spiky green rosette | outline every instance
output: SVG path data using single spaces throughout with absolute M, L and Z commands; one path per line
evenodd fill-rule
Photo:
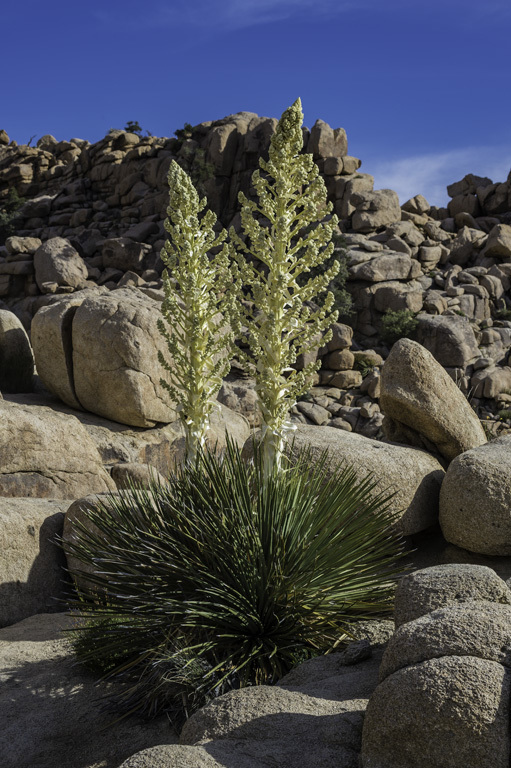
M 214 696 L 240 686 L 274 683 L 301 660 L 333 648 L 349 634 L 351 622 L 391 612 L 401 546 L 397 533 L 389 531 L 389 497 L 368 477 L 358 482 L 354 469 L 329 467 L 326 455 L 315 461 L 307 450 L 294 458 L 297 464 L 264 480 L 259 451 L 249 465 L 230 441 L 223 459 L 198 447 L 196 464 L 187 463 L 169 477 L 168 485 L 128 491 L 102 498 L 94 508 L 84 508 L 82 520 L 75 521 L 72 539 L 63 545 L 67 553 L 83 564 L 84 587 L 93 604 L 77 599 L 72 606 L 89 619 L 74 631 L 75 646 L 80 658 L 122 684 L 113 691 L 115 708 L 126 714 L 135 712 L 150 716 L 166 711 L 179 720 Z
M 319 363 L 311 363 L 299 372 L 292 368 L 300 354 L 308 350 L 312 344 L 338 317 L 332 309 L 334 299 L 330 291 L 322 307 L 313 310 L 306 304 L 323 292 L 340 268 L 336 260 L 327 271 L 299 285 L 298 277 L 329 259 L 333 252 L 332 236 L 338 222 L 335 214 L 327 221 L 317 221 L 332 212 L 324 183 L 311 154 L 300 154 L 303 147 L 301 101 L 297 100 L 282 116 L 270 144 L 268 163 L 260 159 L 260 171 L 254 172 L 252 180 L 259 199 L 258 203 L 249 200 L 240 192 L 242 229 L 247 237 L 246 243 L 231 229 L 230 236 L 237 249 L 237 260 L 242 282 L 249 291 L 257 313 L 247 315 L 245 321 L 248 328 L 247 340 L 251 355 L 242 355 L 242 361 L 253 373 L 263 417 L 262 447 L 265 460 L 266 474 L 280 469 L 285 430 L 289 428 L 288 414 L 298 397 L 309 388 L 312 374 L 319 368 Z M 323 343 L 329 340 L 328 333 L 323 339 Z
M 215 234 L 216 215 L 209 210 L 201 217 L 206 205 L 206 199 L 200 199 L 189 177 L 176 162 L 172 161 L 168 175 L 170 192 L 165 227 L 169 235 L 160 255 L 166 267 L 163 276 L 165 299 L 162 305 L 163 320 L 158 321 L 158 328 L 165 339 L 170 355 L 168 362 L 160 351 L 158 359 L 167 372 L 168 379 L 161 379 L 162 386 L 167 389 L 176 405 L 185 428 L 187 455 L 190 460 L 194 460 L 198 446 L 204 444 L 216 395 L 227 372 L 234 340 L 233 332 L 226 327 L 232 314 L 234 295 L 227 251 L 224 247 L 214 256 L 209 253 L 224 242 L 227 233 Z

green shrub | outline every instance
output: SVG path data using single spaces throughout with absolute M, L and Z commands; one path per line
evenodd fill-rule
M 123 714 L 136 713 L 150 717 L 164 711 L 177 723 L 217 694 L 242 686 L 275 682 L 302 659 L 333 649 L 349 632 L 350 622 L 390 612 L 401 547 L 399 538 L 389 531 L 388 496 L 378 490 L 369 478 L 357 483 L 354 469 L 338 469 L 325 482 L 326 458 L 316 463 L 304 452 L 295 465 L 264 479 L 260 452 L 256 449 L 252 465 L 241 460 L 240 451 L 229 444 L 223 460 L 199 449 L 196 464 L 188 463 L 169 477 L 169 484 L 112 496 L 85 513 L 86 523 L 76 525 L 74 541 L 63 545 L 66 552 L 95 570 L 87 578 L 93 586 L 71 605 L 88 618 L 71 633 L 78 657 L 119 683 L 110 705 Z
M 179 157 L 175 160 L 189 176 L 192 182 L 200 196 L 206 196 L 207 192 L 205 184 L 215 177 L 215 168 L 213 164 L 206 161 L 206 150 L 201 147 L 194 146 L 182 148 L 186 141 L 193 138 L 194 134 L 194 129 L 189 123 L 185 123 L 184 128 L 175 130 L 174 152 L 179 152 Z
M 90 606 L 84 602 L 79 616 L 76 617 L 75 627 L 70 630 L 70 639 L 76 655 L 90 671 L 102 675 L 110 673 L 130 656 L 130 649 L 128 643 L 122 644 L 115 650 L 105 648 L 104 639 L 106 633 L 110 633 L 115 628 L 121 628 L 131 621 L 128 616 L 93 616 L 89 610 Z
M 339 317 L 345 317 L 351 315 L 353 308 L 353 303 L 351 295 L 345 287 L 348 276 L 347 249 L 346 243 L 342 235 L 333 234 L 333 240 L 335 247 L 334 254 L 339 263 L 339 271 L 327 288 L 334 294 L 334 309 L 338 311 Z M 326 262 L 327 269 L 330 262 Z
M 9 237 L 15 234 L 16 228 L 16 221 L 20 207 L 26 202 L 19 194 L 15 188 L 10 188 L 7 197 L 2 201 L 0 201 L 0 244 L 4 244 L 5 240 Z
M 383 316 L 382 321 L 381 338 L 390 345 L 393 344 L 401 338 L 414 338 L 415 333 L 418 322 L 413 312 L 407 308 L 402 310 L 387 310 Z
M 140 137 L 142 133 L 142 129 L 138 121 L 133 121 L 129 120 L 126 124 L 123 130 L 127 132 L 133 133 L 139 135 Z
M 318 295 L 317 300 L 322 303 L 326 300 L 328 291 L 333 294 L 334 300 L 333 307 L 340 317 L 346 317 L 350 315 L 352 310 L 352 298 L 345 286 L 348 275 L 348 268 L 346 254 L 347 249 L 344 238 L 340 235 L 334 233 L 332 239 L 334 243 L 335 247 L 333 254 L 322 263 L 312 268 L 309 273 L 301 275 L 297 282 L 301 286 L 305 285 L 308 279 L 323 275 L 331 268 L 336 260 L 339 266 L 338 272 L 330 281 L 324 290 Z
M 501 308 L 496 311 L 494 315 L 496 319 L 505 320 L 511 320 L 511 309 L 507 309 Z
M 194 130 L 191 124 L 185 123 L 183 129 L 177 129 L 174 133 L 175 136 L 181 143 L 193 137 Z
M 200 195 L 206 195 L 206 190 L 205 183 L 215 177 L 215 169 L 213 164 L 206 161 L 206 150 L 200 147 L 195 150 L 189 161 L 181 164 L 188 171 L 194 185 Z
M 511 420 L 511 409 L 507 408 L 508 409 L 503 409 L 498 412 L 498 416 L 501 421 L 504 421 Z
M 358 355 L 355 360 L 354 368 L 362 373 L 364 379 L 375 367 L 375 363 L 373 358 L 369 356 Z

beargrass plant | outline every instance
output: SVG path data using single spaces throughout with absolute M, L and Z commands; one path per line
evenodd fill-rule
M 169 235 L 161 252 L 161 257 L 166 267 L 162 275 L 165 297 L 158 327 L 165 340 L 170 356 L 168 361 L 159 351 L 159 361 L 167 373 L 167 379 L 161 378 L 161 384 L 169 393 L 176 405 L 185 430 L 187 456 L 193 462 L 198 446 L 204 445 L 209 427 L 211 414 L 223 377 L 228 373 L 234 342 L 234 333 L 229 327 L 235 301 L 234 289 L 227 250 L 221 247 L 226 237 L 226 231 L 215 234 L 216 215 L 206 208 L 206 199 L 200 199 L 189 177 L 176 162 L 172 161 L 168 174 L 170 194 L 165 227 Z M 213 249 L 217 251 L 215 256 L 210 253 Z
M 223 459 L 199 446 L 194 464 L 189 462 L 170 476 L 168 483 L 111 496 L 86 513 L 64 550 L 87 566 L 81 599 L 71 604 L 87 621 L 74 632 L 77 656 L 119 683 L 111 702 L 121 714 L 136 713 L 150 717 L 166 711 L 177 723 L 219 693 L 243 686 L 274 683 L 300 660 L 331 650 L 350 634 L 350 623 L 390 611 L 400 546 L 397 535 L 389 530 L 389 499 L 370 478 L 358 482 L 354 469 L 329 467 L 326 456 L 314 463 L 308 452 L 303 452 L 292 467 L 266 477 L 258 447 L 252 464 L 242 460 L 239 449 L 229 442 Z
M 260 170 L 253 173 L 252 182 L 258 196 L 258 202 L 249 200 L 240 192 L 242 238 L 231 228 L 230 235 L 235 248 L 241 280 L 256 311 L 247 310 L 244 320 L 248 329 L 245 340 L 249 348 L 249 354 L 240 353 L 242 362 L 254 377 L 263 419 L 261 440 L 265 474 L 280 470 L 286 432 L 291 426 L 288 420 L 289 410 L 310 386 L 312 374 L 319 369 L 320 362 L 311 362 L 299 371 L 293 368 L 299 355 L 310 348 L 325 331 L 323 344 L 331 338 L 327 330 L 339 315 L 333 308 L 334 296 L 329 290 L 322 305 L 311 309 L 311 302 L 323 292 L 339 271 L 340 265 L 336 259 L 330 267 L 307 280 L 306 275 L 329 259 L 335 250 L 332 238 L 338 222 L 327 199 L 326 187 L 311 154 L 302 153 L 303 145 L 301 101 L 297 99 L 282 115 L 270 144 L 268 161 L 259 160 Z
M 222 235 L 214 234 L 215 216 L 207 211 L 183 170 L 174 162 L 169 170 L 170 198 L 166 227 L 170 237 L 163 251 L 165 296 L 160 326 L 172 359 L 159 358 L 170 380 L 161 380 L 180 409 L 187 436 L 188 460 L 171 472 L 165 485 L 154 484 L 111 495 L 83 512 L 83 520 L 74 522 L 73 538 L 63 544 L 66 553 L 83 563 L 81 593 L 71 604 L 81 618 L 72 635 L 79 658 L 118 684 L 112 705 L 123 714 L 137 713 L 150 717 L 165 710 L 177 723 L 217 694 L 242 686 L 275 682 L 300 660 L 334 649 L 350 632 L 350 622 L 390 612 L 401 544 L 391 525 L 388 496 L 369 478 L 359 481 L 353 468 L 332 468 L 326 455 L 318 462 L 307 450 L 291 460 L 283 453 L 288 410 L 307 387 L 315 364 L 297 372 L 291 365 L 336 317 L 329 294 L 321 307 L 310 302 L 325 290 L 337 272 L 338 263 L 307 279 L 308 274 L 332 256 L 331 238 L 337 219 L 321 220 L 330 213 L 324 185 L 310 155 L 302 154 L 301 107 L 299 100 L 283 114 L 271 143 L 269 159 L 253 177 L 260 204 L 242 198 L 242 221 L 247 241 L 232 235 L 238 254 L 238 273 L 231 276 Z M 205 441 L 213 399 L 227 368 L 233 336 L 222 333 L 226 318 L 236 325 L 233 296 L 242 279 L 256 310 L 245 317 L 250 354 L 245 361 L 255 375 L 264 421 L 263 438 L 250 463 L 243 460 L 239 449 L 229 440 L 223 457 L 208 451 Z

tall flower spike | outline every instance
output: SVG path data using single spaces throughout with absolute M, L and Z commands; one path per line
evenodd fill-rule
M 300 354 L 306 351 L 338 317 L 332 310 L 334 296 L 329 292 L 322 307 L 313 310 L 306 304 L 325 290 L 340 268 L 337 261 L 321 275 L 312 278 L 301 285 L 297 279 L 332 256 L 334 246 L 331 240 L 338 221 L 334 214 L 327 222 L 322 219 L 332 211 L 323 180 L 311 155 L 301 153 L 303 147 L 301 102 L 299 98 L 282 115 L 271 141 L 268 162 L 260 160 L 260 170 L 253 174 L 252 181 L 259 198 L 258 203 L 250 201 L 240 192 L 242 230 L 247 237 L 245 243 L 231 228 L 230 235 L 237 251 L 236 256 L 241 280 L 249 292 L 257 313 L 248 312 L 244 322 L 248 326 L 247 341 L 251 355 L 243 355 L 243 361 L 255 378 L 263 419 L 262 449 L 265 476 L 280 469 L 286 429 L 291 428 L 288 418 L 289 410 L 310 385 L 311 377 L 320 365 L 312 362 L 299 372 L 292 368 Z M 323 338 L 323 344 L 330 339 L 328 333 Z
M 166 267 L 163 273 L 164 299 L 162 306 L 163 319 L 158 322 L 158 328 L 165 340 L 170 354 L 170 360 L 166 360 L 160 351 L 159 360 L 168 375 L 167 380 L 162 378 L 161 383 L 176 404 L 185 430 L 187 459 L 195 462 L 198 445 L 204 446 L 210 423 L 210 417 L 222 379 L 227 374 L 235 336 L 229 328 L 229 322 L 233 314 L 234 292 L 227 251 L 225 246 L 215 255 L 210 255 L 210 251 L 219 247 L 226 239 L 226 231 L 215 234 L 216 215 L 208 210 L 200 217 L 206 206 L 206 199 L 200 199 L 189 177 L 174 160 L 169 167 L 168 180 L 170 191 L 165 228 L 169 234 L 160 255 Z

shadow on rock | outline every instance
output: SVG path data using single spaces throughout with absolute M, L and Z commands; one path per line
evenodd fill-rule
M 16 625 L 0 630 L 0 719 L 2 726 L 0 737 L 0 753 L 2 757 L 2 768 L 116 768 L 135 752 L 158 744 L 175 742 L 177 738 L 167 719 L 162 717 L 150 723 L 135 719 L 127 720 L 108 726 L 109 719 L 99 707 L 103 691 L 95 683 L 95 678 L 76 664 L 69 645 L 59 630 L 72 627 L 72 618 L 61 614 L 43 614 L 26 620 Z

